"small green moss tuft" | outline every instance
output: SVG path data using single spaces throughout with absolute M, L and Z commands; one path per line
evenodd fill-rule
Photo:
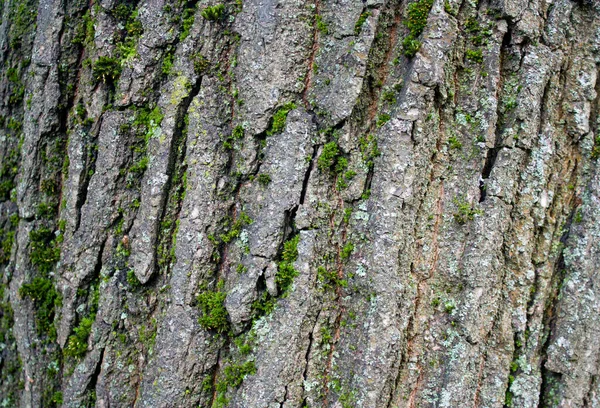
M 239 236 L 243 227 L 250 224 L 254 221 L 250 217 L 243 212 L 241 212 L 235 222 L 231 226 L 228 232 L 223 234 L 219 235 L 220 240 L 225 243 L 228 243 Z
M 173 67 L 174 61 L 173 63 L 174 56 L 172 53 L 168 53 L 163 60 L 161 69 L 163 74 L 167 75 L 171 74 Z
M 141 282 L 139 281 L 133 269 L 130 269 L 127 273 L 126 280 L 128 284 L 132 290 L 136 290 L 142 286 Z
M 467 59 L 467 60 L 471 61 L 475 63 L 482 63 L 483 61 L 482 51 L 481 50 L 477 50 L 467 49 L 465 55 Z
M 56 392 L 54 392 L 51 398 L 51 402 L 61 405 L 63 402 L 63 396 L 62 392 L 58 391 Z
M 371 14 L 371 13 L 367 11 L 362 13 L 356 23 L 355 22 L 354 31 L 355 35 L 359 35 L 361 33 L 362 29 L 363 26 L 367 19 Z
M 282 259 L 279 263 L 275 279 L 277 285 L 281 293 L 283 294 L 287 292 L 293 282 L 294 278 L 298 275 L 298 271 L 294 268 L 293 264 L 296 260 L 298 255 L 297 247 L 299 240 L 299 235 L 297 235 L 286 242 L 285 241 L 282 255 Z
M 403 47 L 403 53 L 406 57 L 410 58 L 414 57 L 420 48 L 422 43 L 418 40 L 410 36 L 405 37 L 402 43 Z
M 44 274 L 46 274 L 50 272 L 60 257 L 60 249 L 57 240 L 60 241 L 50 229 L 44 227 L 31 231 L 29 235 L 30 241 L 30 258 L 33 265 L 37 267 L 38 270 Z
M 182 30 L 180 34 L 180 41 L 183 41 L 189 34 L 191 28 L 195 20 L 195 15 L 196 9 L 194 6 L 189 8 L 185 8 L 182 13 Z M 204 10 L 201 15 L 204 17 Z
M 210 6 L 206 7 L 201 13 L 202 17 L 207 20 L 210 21 L 216 21 L 220 20 L 223 16 L 224 15 L 225 7 L 223 4 L 216 4 L 218 5 Z
M 251 360 L 241 364 L 233 364 L 226 366 L 223 372 L 223 378 L 218 381 L 216 385 L 216 398 L 213 404 L 213 408 L 222 408 L 226 406 L 229 401 L 226 395 L 229 388 L 234 388 L 241 385 L 246 376 L 256 374 L 255 362 Z
M 0 237 L 1 241 L 0 246 L 0 264 L 4 264 L 9 262 L 14 241 L 15 233 L 14 231 L 5 231 L 4 229 L 0 229 Z
M 202 313 L 202 315 L 199 319 L 199 323 L 204 329 L 217 331 L 219 333 L 227 332 L 229 328 L 228 313 L 224 305 L 224 302 L 226 298 L 226 293 L 219 291 L 206 291 L 198 295 L 197 300 Z
M 380 156 L 381 152 L 378 148 L 378 144 L 376 139 L 374 135 L 370 134 L 365 136 L 361 136 L 359 139 L 359 145 L 362 158 L 365 165 L 371 170 L 374 166 L 374 162 L 375 158 Z
M 315 23 L 317 28 L 321 34 L 325 35 L 329 34 L 327 33 L 329 32 L 327 23 L 324 22 L 322 16 L 317 14 L 316 16 L 315 14 Z
M 410 4 L 407 8 L 407 18 L 404 23 L 414 37 L 418 37 L 423 31 L 426 26 L 429 13 L 431 8 L 433 4 L 433 0 L 420 0 Z
M 91 332 L 92 325 L 95 319 L 95 313 L 90 316 L 83 318 L 78 326 L 74 330 L 74 334 L 70 336 L 66 345 L 62 353 L 67 357 L 80 358 L 84 356 L 87 350 L 89 336 Z
M 337 271 L 331 270 L 331 271 L 327 269 L 323 266 L 319 266 L 317 269 L 317 279 L 323 286 L 323 288 L 328 289 L 338 287 L 342 287 L 346 288 L 348 285 L 347 280 L 340 278 L 336 272 Z
M 354 245 L 351 243 L 347 243 L 342 249 L 340 253 L 340 258 L 343 260 L 345 260 L 349 258 L 352 253 L 354 249 Z
M 208 59 L 201 54 L 201 53 L 198 52 L 191 55 L 194 67 L 194 71 L 198 74 L 202 74 L 206 72 L 210 66 L 210 63 Z
M 594 140 L 594 146 L 592 147 L 591 154 L 591 158 L 594 159 L 598 159 L 600 156 L 600 136 L 596 136 Z
M 450 136 L 448 140 L 448 144 L 451 149 L 458 149 L 456 150 L 462 149 L 462 143 L 458 140 L 456 136 L 452 135 L 453 136 Z
M 257 178 L 258 181 L 261 185 L 266 187 L 272 181 L 270 175 L 263 173 L 262 173 L 258 175 Z
M 45 277 L 36 277 L 31 283 L 22 285 L 18 293 L 23 297 L 30 298 L 34 302 L 36 317 L 36 329 L 39 336 L 46 335 L 50 341 L 56 341 L 56 329 L 54 325 L 54 320 L 56 309 L 60 307 L 62 303 L 62 299 L 60 295 L 56 290 L 51 280 Z
M 388 114 L 379 114 L 377 119 L 377 123 L 376 124 L 378 128 L 383 126 L 384 125 L 391 119 L 391 116 Z
M 421 44 L 417 39 L 421 34 L 426 26 L 429 13 L 433 4 L 433 0 L 420 0 L 410 4 L 407 8 L 407 17 L 404 23 L 409 30 L 409 33 L 403 41 L 403 51 L 404 55 L 410 58 L 413 57 L 420 48 Z
M 280 133 L 284 130 L 286 124 L 287 118 L 288 113 L 292 110 L 296 108 L 295 103 L 289 102 L 277 110 L 277 111 L 273 116 L 272 123 L 270 127 L 267 131 L 267 135 L 270 136 Z
M 456 197 L 453 201 L 457 207 L 457 211 L 453 215 L 456 222 L 461 225 L 473 220 L 475 215 L 482 215 L 484 211 L 477 209 L 467 201 L 463 199 Z
M 232 138 L 235 140 L 239 140 L 243 139 L 245 132 L 245 131 L 242 125 L 239 125 L 235 127 L 232 132 Z
M 105 83 L 111 83 L 118 79 L 121 73 L 122 68 L 118 59 L 112 57 L 102 56 L 93 64 L 92 73 L 93 76 L 96 81 L 101 81 Z
M 339 149 L 336 142 L 332 141 L 324 145 L 323 149 L 317 163 L 318 169 L 324 172 L 332 168 L 336 161 L 339 154 Z

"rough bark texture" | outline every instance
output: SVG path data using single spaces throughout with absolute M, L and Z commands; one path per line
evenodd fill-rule
M 129 407 L 600 407 L 600 137 L 599 130 L 600 4 L 594 0 L 242 0 L 233 1 L 95 0 L 3 0 L 0 29 L 0 406 Z

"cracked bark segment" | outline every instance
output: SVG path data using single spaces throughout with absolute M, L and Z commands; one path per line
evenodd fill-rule
M 580 208 L 582 221 L 571 224 L 571 232 L 564 251 L 564 276 L 556 308 L 556 319 L 550 337 L 547 352 L 547 360 L 544 364 L 544 368 L 559 375 L 558 381 L 547 384 L 548 390 L 554 392 L 545 399 L 555 402 L 559 405 L 566 404 L 581 406 L 587 402 L 590 383 L 593 377 L 598 375 L 598 365 L 600 350 L 595 340 L 600 333 L 599 318 L 598 266 L 599 250 L 597 236 L 598 218 L 600 214 L 598 210 L 599 174 L 598 169 L 591 170 L 588 193 L 583 197 L 584 203 Z
M 308 68 L 313 70 L 310 87 L 308 94 L 309 100 L 316 110 L 326 115 L 328 123 L 336 124 L 345 119 L 350 115 L 360 93 L 367 67 L 368 56 L 375 36 L 376 27 L 380 12 L 377 8 L 367 11 L 360 2 L 342 1 L 340 2 L 323 2 L 318 10 L 319 22 L 315 28 L 318 39 L 318 51 L 313 66 Z M 355 26 L 363 12 L 370 14 L 364 22 L 358 35 L 355 34 Z
M 238 64 L 235 70 L 239 99 L 243 101 L 239 114 L 251 133 L 257 134 L 266 130 L 269 124 L 270 114 L 276 106 L 287 100 L 288 96 L 295 92 L 301 92 L 304 86 L 304 78 L 310 68 L 305 65 L 311 48 L 312 31 L 310 24 L 312 15 L 307 4 L 287 0 L 280 3 L 274 0 L 263 1 L 251 0 L 244 3 L 242 12 L 237 15 L 234 27 L 241 37 L 238 53 Z
M 11 300 L 14 313 L 14 322 L 13 331 L 15 336 L 17 349 L 22 362 L 23 378 L 27 380 L 20 399 L 21 406 L 36 406 L 42 404 L 42 384 L 35 380 L 37 371 L 50 362 L 36 355 L 34 347 L 40 342 L 36 334 L 34 306 L 20 297 L 15 296 Z M 28 272 L 31 266 L 25 251 L 21 250 L 16 252 L 15 263 L 15 271 L 10 282 L 9 290 L 16 295 L 20 287 L 30 279 Z M 16 237 L 16 244 L 18 248 L 28 248 L 29 242 L 29 234 L 34 228 L 33 224 L 24 222 L 19 224 Z
M 136 52 L 132 60 L 126 63 L 118 83 L 118 90 L 117 105 L 126 106 L 132 103 L 138 104 L 146 102 L 148 98 L 144 96 L 144 91 L 149 88 L 159 75 L 160 61 L 166 46 L 173 42 L 176 35 L 176 31 L 173 23 L 164 12 L 165 0 L 150 0 L 142 2 L 138 9 L 138 19 L 143 27 L 143 32 L 136 45 Z
M 310 346 L 310 338 L 316 316 L 318 301 L 311 291 L 315 276 L 311 272 L 310 261 L 314 256 L 317 231 L 301 231 L 298 246 L 298 258 L 294 265 L 300 274 L 295 278 L 295 287 L 286 298 L 279 300 L 273 314 L 256 321 L 253 327 L 257 336 L 258 349 L 256 353 L 256 374 L 247 379 L 231 401 L 231 407 L 257 406 L 272 407 L 288 407 L 301 405 L 304 397 L 304 372 L 308 362 L 306 358 L 307 350 Z
M 175 60 L 173 69 L 175 73 L 162 88 L 163 91 L 157 105 L 163 117 L 161 125 L 154 133 L 148 143 L 148 156 L 150 164 L 142 179 L 141 203 L 139 212 L 135 220 L 131 231 L 132 247 L 132 266 L 140 282 L 145 283 L 150 279 L 155 270 L 156 258 L 156 245 L 160 227 L 160 219 L 163 213 L 172 172 L 174 167 L 174 156 L 177 143 L 181 143 L 177 139 L 182 137 L 184 122 L 192 99 L 198 91 L 202 78 L 195 72 L 194 61 L 197 56 L 190 55 L 189 46 L 195 45 L 192 37 L 178 47 L 174 55 Z M 219 59 L 219 52 L 225 45 L 225 40 L 219 36 L 214 38 L 208 38 L 200 44 L 200 52 L 212 59 Z M 201 25 L 201 33 L 207 38 L 210 34 L 210 27 Z
M 210 227 L 226 214 L 226 208 L 219 203 L 216 187 L 220 182 L 220 175 L 227 165 L 227 158 L 219 146 L 221 140 L 219 135 L 225 125 L 224 116 L 226 112 L 220 102 L 217 79 L 206 79 L 190 105 L 186 155 L 189 165 L 187 175 L 187 192 L 182 208 L 175 250 L 176 261 L 170 280 L 170 301 L 158 331 L 156 343 L 156 355 L 147 368 L 141 387 L 140 402 L 143 406 L 168 406 L 175 401 L 185 404 L 185 390 L 190 389 L 197 393 L 203 392 L 195 376 L 211 374 L 217 362 L 221 339 L 208 340 L 214 335 L 201 328 L 198 322 L 199 312 L 192 304 L 200 282 L 209 280 L 213 273 L 214 266 L 212 262 L 213 247 L 208 238 Z M 189 356 L 204 355 L 203 363 L 199 366 L 192 360 L 189 367 L 177 367 L 171 362 L 184 360 Z M 173 347 L 172 339 L 174 335 L 178 336 L 177 346 Z
M 117 212 L 120 188 L 120 169 L 127 165 L 127 136 L 120 131 L 120 126 L 127 121 L 127 112 L 121 112 L 109 111 L 104 114 L 98 137 L 98 149 L 94 172 L 90 180 L 87 192 L 86 200 L 81 209 L 81 220 L 77 230 L 64 243 L 61 262 L 64 268 L 60 277 L 59 287 L 65 301 L 58 333 L 60 344 L 65 344 L 66 340 L 70 333 L 75 311 L 73 309 L 78 290 L 83 282 L 91 277 L 98 267 L 100 261 L 103 248 L 107 239 L 108 228 L 115 222 L 118 216 Z
M 235 327 L 250 319 L 252 302 L 256 299 L 257 280 L 263 273 L 263 269 L 267 266 L 265 260 L 274 259 L 285 237 L 286 228 L 291 228 L 286 223 L 299 205 L 305 176 L 309 166 L 307 158 L 311 153 L 311 138 L 316 131 L 310 115 L 301 109 L 292 111 L 288 114 L 285 132 L 267 138 L 259 175 L 267 175 L 271 181 L 264 187 L 257 178 L 252 184 L 243 187 L 240 196 L 245 213 L 254 221 L 246 229 L 245 236 L 249 250 L 249 256 L 242 255 L 242 261 L 249 266 L 248 273 L 241 276 L 230 290 L 226 303 L 232 323 Z
M 60 2 L 54 1 L 47 4 L 41 3 L 38 8 L 37 30 L 32 53 L 32 65 L 29 70 L 31 77 L 28 83 L 31 110 L 24 116 L 23 131 L 24 137 L 21 150 L 21 163 L 17 185 L 17 200 L 19 204 L 20 217 L 31 219 L 35 214 L 35 208 L 39 201 L 39 182 L 42 150 L 44 146 L 40 143 L 51 137 L 53 132 L 58 132 L 59 120 L 57 113 L 57 106 L 60 94 L 58 79 L 58 68 L 54 62 L 58 59 L 60 51 L 58 46 L 60 33 L 63 22 L 62 8 Z

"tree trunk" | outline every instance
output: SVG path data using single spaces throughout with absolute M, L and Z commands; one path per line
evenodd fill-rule
M 593 0 L 247 0 L 212 1 L 118 0 L 3 0 L 0 30 L 0 391 L 1 407 L 68 407 L 600 407 L 600 144 L 599 125 L 600 3 Z

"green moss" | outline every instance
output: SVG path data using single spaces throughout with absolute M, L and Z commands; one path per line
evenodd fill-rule
M 371 14 L 371 13 L 367 11 L 362 13 L 361 14 L 354 27 L 354 31 L 355 35 L 359 35 L 361 33 L 362 29 L 363 26 L 367 19 Z
M 224 305 L 224 302 L 226 298 L 226 293 L 219 291 L 206 291 L 197 296 L 197 301 L 202 313 L 201 317 L 199 319 L 199 323 L 204 329 L 217 331 L 219 333 L 227 332 L 229 328 L 228 313 Z
M 382 95 L 382 97 L 383 101 L 384 101 L 391 104 L 395 104 L 396 102 L 396 92 L 393 90 L 386 90 Z
M 336 142 L 330 142 L 325 144 L 317 162 L 318 169 L 324 172 L 328 170 L 331 169 L 336 162 L 339 154 L 339 149 Z
M 469 17 L 466 22 L 465 25 L 465 29 L 468 33 L 475 34 L 481 31 L 481 27 L 479 23 L 475 17 Z
M 40 219 L 50 219 L 54 218 L 57 213 L 57 205 L 52 203 L 47 203 L 43 202 L 38 204 L 37 213 L 37 217 Z
M 292 284 L 294 279 L 298 274 L 293 265 L 297 258 L 298 254 L 297 247 L 299 240 L 299 235 L 297 235 L 286 242 L 285 241 L 282 255 L 282 259 L 279 263 L 275 279 L 277 286 L 282 294 L 286 293 Z
M 110 14 L 121 22 L 127 22 L 128 19 L 132 12 L 133 11 L 131 6 L 127 4 L 123 3 L 119 4 L 118 3 L 114 9 L 110 10 Z
M 202 74 L 206 72 L 210 66 L 210 63 L 208 59 L 204 57 L 201 53 L 198 52 L 191 55 L 194 67 L 194 71 L 198 74 Z
M 341 172 L 341 176 L 338 178 L 337 183 L 337 189 L 340 190 L 344 189 L 348 187 L 348 182 L 352 180 L 356 175 L 356 171 L 352 170 L 347 170 L 349 171 Z
M 100 56 L 93 65 L 92 72 L 93 77 L 97 81 L 101 81 L 105 83 L 111 83 L 118 79 L 121 73 L 121 66 L 119 60 L 116 58 L 104 56 Z
M 352 208 L 349 207 L 344 209 L 344 214 L 343 219 L 344 223 L 348 224 L 349 223 L 352 212 Z
M 61 405 L 63 402 L 63 396 L 62 392 L 58 391 L 52 395 L 51 402 L 57 404 Z
M 255 318 L 262 316 L 267 315 L 271 313 L 275 307 L 276 302 L 276 298 L 270 296 L 268 292 L 264 292 L 261 296 L 252 303 L 252 310 Z
M 241 231 L 244 226 L 249 225 L 254 221 L 243 212 L 241 212 L 235 222 L 231 226 L 228 232 L 224 234 L 219 235 L 220 240 L 225 243 L 228 243 L 240 236 Z
M 345 157 L 339 156 L 338 155 L 335 166 L 335 171 L 338 175 L 339 174 L 343 173 L 348 167 L 348 161 Z
M 16 149 L 10 151 L 0 168 L 0 201 L 6 201 L 10 200 L 11 192 L 15 186 L 15 178 L 18 172 L 19 160 L 19 151 Z M 19 123 L 19 128 L 15 131 L 20 132 L 20 122 L 15 122 L 11 117 L 9 120 L 9 127 L 14 122 Z
M 223 16 L 225 11 L 225 6 L 222 4 L 216 4 L 218 5 L 210 6 L 206 7 L 201 13 L 201 16 L 205 19 L 209 21 L 216 21 L 220 20 Z
M 117 43 L 117 55 L 121 66 L 122 66 L 133 58 L 136 54 L 137 42 L 143 31 L 143 27 L 141 23 L 138 19 L 138 11 L 130 8 L 130 12 L 125 23 L 125 36 L 122 41 Z
M 407 8 L 407 17 L 404 22 L 404 23 L 409 30 L 409 33 L 403 41 L 403 53 L 408 57 L 413 57 L 420 48 L 421 44 L 417 39 L 421 34 L 426 26 L 429 13 L 433 4 L 433 0 L 420 0 L 410 4 Z
M 74 330 L 74 334 L 69 337 L 66 345 L 62 353 L 67 357 L 80 358 L 84 356 L 87 350 L 89 336 L 91 332 L 92 325 L 95 319 L 95 314 L 93 314 L 88 317 L 83 318 Z
M 318 15 L 315 15 L 315 22 L 317 29 L 322 33 L 320 34 L 327 35 L 328 33 L 328 27 L 326 23 L 323 20 L 322 16 Z
M 479 209 L 474 208 L 469 202 L 463 199 L 456 197 L 453 201 L 457 207 L 457 211 L 453 214 L 455 221 L 459 224 L 464 224 L 468 221 L 473 220 L 475 215 L 482 215 L 483 211 Z
M 404 23 L 414 37 L 418 37 L 423 31 L 426 26 L 428 16 L 431 8 L 433 4 L 433 0 L 420 0 L 410 4 L 407 8 L 407 18 Z
M 342 260 L 345 260 L 349 258 L 352 253 L 354 249 L 354 245 L 351 243 L 347 243 L 342 249 L 340 253 L 340 256 Z
M 129 168 L 129 172 L 134 174 L 136 175 L 140 175 L 144 173 L 148 166 L 149 159 L 146 155 L 141 158 Z
M 14 241 L 15 233 L 14 231 L 5 231 L 4 229 L 0 229 L 0 237 L 1 241 L 0 246 L 0 264 L 4 264 L 10 261 L 11 252 Z
M 232 365 L 225 367 L 224 372 L 224 376 L 228 386 L 233 387 L 238 387 L 243 381 L 246 376 L 256 374 L 256 369 L 254 361 L 248 361 L 244 363 L 237 365 Z
M 317 279 L 320 284 L 322 284 L 325 289 L 329 289 L 337 287 L 347 287 L 347 280 L 342 279 L 338 276 L 337 272 L 333 270 L 329 270 L 323 266 L 319 266 L 317 269 Z
M 267 130 L 267 135 L 271 136 L 275 134 L 280 133 L 284 130 L 286 124 L 287 118 L 288 113 L 292 110 L 296 108 L 295 103 L 289 102 L 277 110 L 273 117 L 270 129 Z
M 161 70 L 163 74 L 168 75 L 172 72 L 174 55 L 172 53 L 168 53 L 163 60 Z
M 41 272 L 45 274 L 50 272 L 60 257 L 60 249 L 57 240 L 58 239 L 50 229 L 44 227 L 31 231 L 29 235 L 30 241 L 30 258 L 33 265 Z
M 361 136 L 359 139 L 359 146 L 361 154 L 363 161 L 368 168 L 371 169 L 373 168 L 375 158 L 380 156 L 381 153 L 378 147 L 377 141 L 374 135 L 370 134 L 365 136 Z
M 239 125 L 235 127 L 232 132 L 232 136 L 234 140 L 239 140 L 243 139 L 245 131 L 243 127 L 244 126 Z
M 455 16 L 457 15 L 457 11 L 453 9 L 449 1 L 447 0 L 445 0 L 444 3 L 444 9 L 446 12 L 447 13 L 453 16 Z
M 25 87 L 24 85 L 19 83 L 19 85 L 14 87 L 12 87 L 12 90 L 9 97 L 9 105 L 18 105 L 24 99 Z
M 231 135 L 227 136 L 223 142 L 223 146 L 227 149 L 231 149 L 234 147 L 234 143 L 237 141 L 241 140 L 244 138 L 245 130 L 243 126 L 241 125 L 237 125 L 232 131 Z
M 263 186 L 267 186 L 271 182 L 271 178 L 270 175 L 263 173 L 261 175 L 260 173 L 257 177 L 258 182 Z
M 14 1 L 9 3 L 10 7 L 9 14 L 10 18 L 10 22 L 8 30 L 8 36 L 10 48 L 15 49 L 21 48 L 26 37 L 35 30 L 37 13 L 37 3 L 25 1 Z
M 157 106 L 152 109 L 146 108 L 138 109 L 136 113 L 136 117 L 133 124 L 137 129 L 137 134 L 147 143 L 151 137 L 155 135 L 161 124 L 164 116 L 161 112 L 160 108 Z
M 451 149 L 461 149 L 462 147 L 462 143 L 458 140 L 456 136 L 452 135 L 453 136 L 450 136 L 448 140 L 448 144 Z
M 471 61 L 475 63 L 482 63 L 483 61 L 482 51 L 481 50 L 477 50 L 467 49 L 465 55 L 467 59 L 467 60 Z
M 135 274 L 134 270 L 130 269 L 127 273 L 126 280 L 128 284 L 132 290 L 135 290 L 141 287 L 142 285 Z
M 251 360 L 241 364 L 233 364 L 226 366 L 223 372 L 223 378 L 218 381 L 215 388 L 217 394 L 212 408 L 223 408 L 227 405 L 229 401 L 226 395 L 228 389 L 238 387 L 248 375 L 252 375 L 256 373 L 256 369 L 254 361 Z
M 54 320 L 56 309 L 60 307 L 62 303 L 61 295 L 56 290 L 51 280 L 45 277 L 36 277 L 31 283 L 22 285 L 19 291 L 20 296 L 33 300 L 35 308 L 36 319 L 36 329 L 39 336 L 46 335 L 50 341 L 56 341 L 56 329 L 54 325 Z
M 386 113 L 382 114 L 379 114 L 377 120 L 376 124 L 378 128 L 381 127 L 387 123 L 391 118 L 392 117 L 388 114 L 384 114 Z
M 179 38 L 181 42 L 188 36 L 191 28 L 195 20 L 195 16 L 196 8 L 187 8 L 183 10 L 182 17 L 182 30 Z M 201 15 L 204 17 L 204 10 Z
M 594 146 L 592 147 L 591 154 L 591 158 L 594 159 L 598 159 L 600 156 L 600 136 L 596 136 L 594 140 Z

